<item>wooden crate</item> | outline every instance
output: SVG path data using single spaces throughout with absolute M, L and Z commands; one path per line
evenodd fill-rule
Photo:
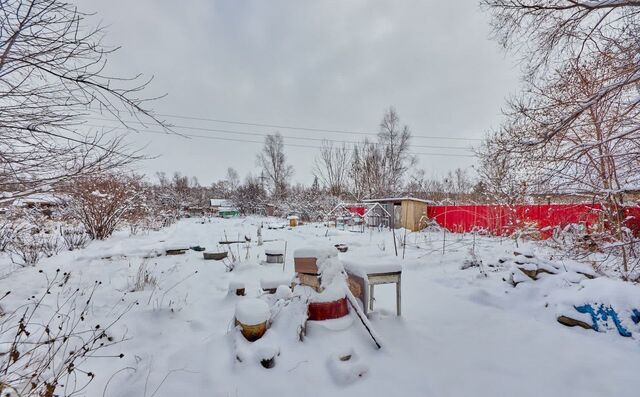
M 318 274 L 317 262 L 317 258 L 313 257 L 294 257 L 294 269 L 296 273 L 314 274 Z
M 300 284 L 308 286 L 312 288 L 318 292 L 322 292 L 321 281 L 321 276 L 320 276 L 316 274 L 312 274 L 298 273 L 298 279 L 300 280 Z

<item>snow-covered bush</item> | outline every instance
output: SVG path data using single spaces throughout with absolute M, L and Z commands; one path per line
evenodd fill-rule
M 147 261 L 143 261 L 140 265 L 137 272 L 135 277 L 129 290 L 132 292 L 141 291 L 145 290 L 148 287 L 152 287 L 154 288 L 158 286 L 158 279 L 151 271 L 148 267 Z
M 20 223 L 9 219 L 2 219 L 0 222 L 0 252 L 6 252 L 18 234 L 19 235 L 25 226 Z
M 59 231 L 64 245 L 67 250 L 72 251 L 76 249 L 80 249 L 86 247 L 90 239 L 90 237 L 84 228 L 80 227 L 68 226 L 60 226 Z
M 144 191 L 140 177 L 134 175 L 118 174 L 103 174 L 90 177 L 78 179 L 68 185 L 67 189 L 71 198 L 69 207 L 73 217 L 82 224 L 92 239 L 104 239 L 108 237 L 122 224 L 126 221 L 132 221 L 144 216 L 145 206 L 145 200 Z
M 21 266 L 27 267 L 28 266 L 35 266 L 45 254 L 45 250 L 42 242 L 36 236 L 38 235 L 22 235 L 24 236 L 19 236 L 14 239 L 9 246 L 8 250 L 10 253 L 12 262 Z
M 301 220 L 308 222 L 320 221 L 324 219 L 327 214 L 341 202 L 340 199 L 331 195 L 325 190 L 310 188 L 306 188 L 303 186 L 299 185 L 291 188 L 287 197 L 280 200 L 274 203 L 276 207 L 276 215 L 283 216 L 294 213 L 299 215 Z
M 57 235 L 53 234 L 40 234 L 37 238 L 40 242 L 42 248 L 43 254 L 47 257 L 51 257 L 58 254 L 61 251 L 62 247 L 60 243 Z
M 87 289 L 69 288 L 68 284 L 70 273 L 62 273 L 58 270 L 53 277 L 49 276 L 46 287 L 40 296 L 17 305 L 16 309 L 7 311 L 0 321 L 0 339 L 5 342 L 0 359 L 0 388 L 4 397 L 6 391 L 15 390 L 17 396 L 48 397 L 77 395 L 97 376 L 86 367 L 90 358 L 102 350 L 121 342 L 111 335 L 111 328 L 131 307 L 124 308 L 109 324 L 95 324 L 89 319 L 95 291 L 100 285 L 99 281 Z M 122 358 L 123 354 L 101 355 L 100 357 Z M 12 295 L 7 291 L 0 300 L 4 300 Z

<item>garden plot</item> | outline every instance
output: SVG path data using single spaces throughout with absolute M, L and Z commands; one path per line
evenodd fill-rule
M 121 316 L 107 332 L 116 342 L 82 365 L 96 377 L 83 392 L 86 396 L 188 396 L 329 395 L 487 396 L 506 395 L 534 396 L 601 395 L 636 396 L 636 376 L 640 369 L 640 348 L 632 320 L 624 319 L 633 336 L 623 338 L 616 332 L 566 327 L 557 322 L 558 313 L 582 302 L 633 306 L 628 301 L 638 287 L 610 280 L 604 282 L 586 277 L 583 265 L 567 260 L 548 259 L 556 253 L 542 246 L 494 238 L 448 235 L 443 248 L 442 233 L 412 233 L 406 236 L 405 260 L 396 259 L 392 233 L 388 231 L 359 233 L 329 229 L 317 223 L 290 228 L 268 229 L 277 219 L 255 218 L 211 219 L 210 223 L 188 218 L 165 229 L 142 236 L 129 236 L 124 231 L 105 241 L 94 241 L 86 248 L 43 260 L 36 268 L 18 268 L 1 255 L 0 294 L 11 291 L 0 303 L 5 312 L 25 303 L 31 296 L 41 296 L 56 269 L 69 275 L 64 287 L 58 288 L 64 297 L 70 290 L 91 288 L 99 280 L 86 320 L 88 327 L 106 324 Z M 395 291 L 391 288 L 376 289 L 374 310 L 368 317 L 384 348 L 378 349 L 355 315 L 343 324 L 308 323 L 303 340 L 298 339 L 299 307 L 291 303 L 289 311 L 279 306 L 292 297 L 281 287 L 272 295 L 263 295 L 263 287 L 271 280 L 293 280 L 293 251 L 311 246 L 329 246 L 345 244 L 349 249 L 337 258 L 354 262 L 373 256 L 402 264 L 402 317 L 395 316 Z M 253 345 L 238 336 L 234 321 L 237 302 L 252 298 L 263 299 L 279 312 L 261 345 Z M 182 255 L 164 256 L 161 251 L 174 246 L 214 248 L 227 239 L 250 237 L 252 242 L 229 245 L 237 262 L 230 272 L 221 261 L 204 261 L 202 252 L 188 250 Z M 512 285 L 510 278 L 518 265 L 537 276 Z M 265 251 L 283 253 L 284 263 L 266 263 Z M 267 369 L 254 357 L 275 356 L 275 365 Z M 54 305 L 55 294 L 46 298 L 42 319 Z M 257 230 L 262 223 L 263 246 L 257 246 Z M 522 260 L 514 251 L 537 258 L 536 262 Z M 241 285 L 245 296 L 234 294 Z M 400 259 L 403 250 L 396 240 Z

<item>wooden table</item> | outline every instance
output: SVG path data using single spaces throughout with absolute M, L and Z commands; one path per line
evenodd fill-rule
M 396 284 L 396 312 L 397 316 L 401 316 L 401 281 L 402 267 L 398 264 L 390 263 L 381 258 L 355 258 L 352 260 L 343 260 L 349 279 L 349 284 L 353 294 L 362 301 L 365 314 L 368 314 L 373 308 L 375 297 L 375 286 L 383 284 Z
M 401 316 L 401 270 L 396 272 L 376 273 L 367 273 L 368 283 L 368 288 L 365 296 L 365 300 L 367 303 L 368 308 L 365 308 L 365 314 L 373 310 L 375 285 L 386 284 L 391 284 L 395 283 L 396 287 L 396 312 L 397 316 Z

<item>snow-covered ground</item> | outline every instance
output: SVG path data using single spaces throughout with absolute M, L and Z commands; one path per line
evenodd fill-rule
M 103 324 L 131 306 L 110 333 L 126 340 L 105 350 L 101 355 L 125 353 L 124 358 L 93 358 L 84 365 L 97 376 L 83 395 L 92 396 L 267 396 L 384 395 L 425 396 L 637 396 L 637 376 L 640 372 L 640 347 L 635 335 L 627 339 L 615 333 L 564 327 L 555 320 L 559 312 L 590 297 L 583 291 L 595 291 L 603 301 L 610 292 L 612 301 L 638 297 L 637 286 L 606 280 L 588 280 L 572 271 L 513 286 L 508 282 L 515 244 L 511 239 L 476 238 L 475 257 L 483 262 L 486 278 L 476 266 L 461 271 L 461 265 L 471 258 L 472 236 L 448 235 L 443 255 L 441 233 L 409 233 L 404 260 L 395 257 L 392 232 L 372 230 L 359 233 L 310 224 L 291 229 L 262 229 L 263 246 L 258 247 L 256 233 L 260 223 L 283 223 L 274 219 L 249 217 L 236 219 L 182 220 L 168 228 L 142 236 L 130 236 L 123 231 L 106 241 L 94 241 L 85 249 L 42 260 L 35 268 L 15 268 L 6 256 L 0 256 L 0 293 L 13 292 L 0 303 L 7 311 L 40 294 L 57 268 L 71 273 L 68 288 L 89 288 L 97 279 L 103 283 L 96 292 L 88 322 Z M 309 326 L 305 339 L 300 343 L 282 315 L 265 337 L 264 348 L 279 351 L 274 368 L 268 369 L 253 361 L 237 362 L 235 355 L 251 353 L 250 347 L 238 339 L 233 324 L 235 305 L 242 297 L 227 295 L 230 282 L 245 282 L 248 297 L 259 296 L 260 281 L 292 277 L 294 249 L 346 243 L 350 250 L 339 257 L 354 260 L 373 256 L 402 264 L 402 317 L 395 317 L 395 291 L 393 285 L 376 286 L 375 312 L 369 318 L 384 347 L 378 350 L 357 318 L 344 329 L 332 330 L 316 325 Z M 154 257 L 151 253 L 174 247 L 199 245 L 214 251 L 219 240 L 236 240 L 249 236 L 253 242 L 233 247 L 241 260 L 230 273 L 221 262 L 203 260 L 202 253 L 190 250 L 183 255 Z M 580 269 L 581 264 L 552 258 L 558 254 L 537 244 L 519 245 L 517 251 L 529 251 L 566 269 Z M 142 263 L 158 285 L 131 292 Z M 285 249 L 286 241 L 286 265 L 263 263 L 265 249 Z M 341 363 L 336 357 L 352 354 L 349 364 Z

